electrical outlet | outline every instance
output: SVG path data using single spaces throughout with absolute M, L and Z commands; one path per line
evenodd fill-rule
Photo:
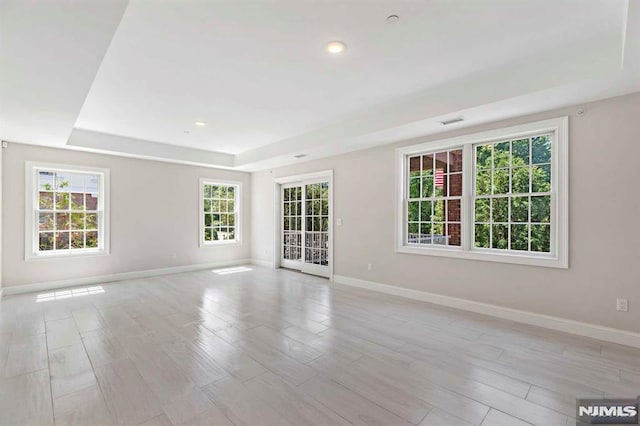
M 336 221 L 337 226 L 342 226 L 343 224 L 343 219 L 341 218 L 337 218 Z
M 372 269 L 372 264 L 370 263 L 368 263 L 367 266 L 368 271 L 371 271 Z
M 172 253 L 172 259 L 176 260 L 177 258 L 177 253 Z
M 624 312 L 628 312 L 628 299 L 617 299 L 616 303 L 616 307 L 617 311 Z

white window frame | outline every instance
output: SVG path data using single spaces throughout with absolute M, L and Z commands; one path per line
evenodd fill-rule
M 110 204 L 109 199 L 109 169 L 102 168 L 50 163 L 26 161 L 25 166 L 25 261 L 53 259 L 72 258 L 89 256 L 110 255 L 110 234 L 109 229 L 110 221 L 109 208 Z M 97 211 L 102 212 L 98 216 L 98 247 L 94 248 L 70 250 L 55 250 L 44 252 L 39 252 L 39 216 L 39 202 L 38 171 L 67 172 L 72 173 L 76 172 L 100 175 L 100 181 Z
M 226 180 L 207 178 L 200 178 L 199 183 L 199 191 L 198 195 L 199 203 L 198 219 L 199 223 L 199 247 L 212 247 L 224 245 L 238 245 L 242 244 L 242 230 L 243 226 L 242 211 L 243 185 L 241 181 Z M 235 220 L 235 239 L 231 240 L 225 240 L 205 241 L 204 236 L 204 186 L 206 185 L 235 186 L 235 193 L 234 208 L 236 217 Z
M 439 256 L 486 261 L 559 268 L 568 268 L 568 199 L 568 116 L 551 119 L 451 138 L 398 148 L 396 152 L 397 177 L 396 212 L 396 252 L 400 253 Z M 476 144 L 496 142 L 534 135 L 542 133 L 551 133 L 553 138 L 552 148 L 551 181 L 551 253 L 516 252 L 511 250 L 479 249 L 474 247 L 474 229 L 473 225 L 474 203 L 473 190 L 475 169 L 473 148 Z M 408 160 L 410 156 L 450 149 L 457 147 L 463 148 L 462 242 L 460 246 L 420 246 L 407 244 L 406 240 L 408 187 L 407 189 Z

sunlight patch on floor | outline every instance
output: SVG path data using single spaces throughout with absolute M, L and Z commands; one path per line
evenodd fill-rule
M 56 291 L 58 292 L 42 293 L 37 295 L 36 300 L 37 303 L 63 299 L 74 297 L 79 297 L 96 294 L 104 293 L 104 290 L 102 286 L 94 286 L 90 287 L 86 287 L 66 290 Z
M 212 272 L 220 275 L 224 275 L 243 272 L 251 271 L 252 269 L 248 267 L 244 266 L 240 266 L 238 267 L 234 267 L 212 270 Z

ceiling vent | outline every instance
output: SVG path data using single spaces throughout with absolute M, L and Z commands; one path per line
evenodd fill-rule
M 455 117 L 457 118 L 453 118 L 446 120 L 444 120 L 440 122 L 442 125 L 448 125 L 464 121 L 464 118 L 462 117 Z
M 293 156 L 295 157 L 293 158 L 299 158 L 297 159 L 307 157 L 307 154 L 298 154 Z

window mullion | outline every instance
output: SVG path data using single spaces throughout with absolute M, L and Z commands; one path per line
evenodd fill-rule
M 466 144 L 463 148 L 463 163 L 462 172 L 463 180 L 462 203 L 462 213 L 461 217 L 462 221 L 462 232 L 463 236 L 462 241 L 462 249 L 465 251 L 469 251 L 473 246 L 473 240 L 474 236 L 473 231 L 473 196 L 474 192 L 473 187 L 474 167 L 473 148 L 473 144 Z

